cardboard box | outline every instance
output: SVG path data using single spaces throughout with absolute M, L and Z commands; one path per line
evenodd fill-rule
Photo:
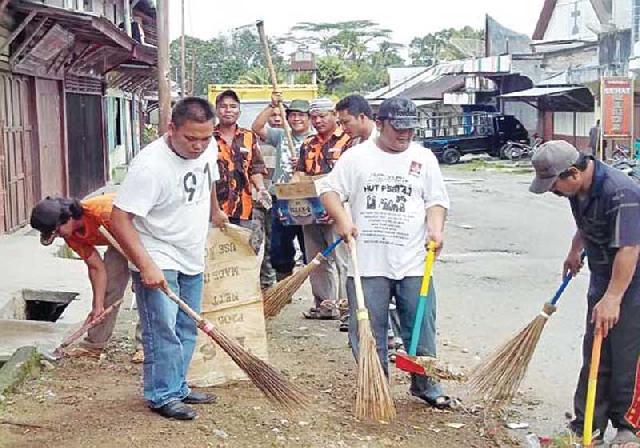
M 276 184 L 275 189 L 277 200 L 274 205 L 277 214 L 280 218 L 284 225 L 330 224 L 332 221 L 328 219 L 328 215 L 319 198 L 315 186 L 315 181 L 325 176 L 297 176 L 292 182 L 284 184 Z

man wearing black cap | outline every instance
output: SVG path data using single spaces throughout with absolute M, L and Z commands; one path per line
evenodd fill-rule
M 563 275 L 569 273 L 576 274 L 581 268 L 581 252 L 586 250 L 590 273 L 590 284 L 587 296 L 588 308 L 587 323 L 583 344 L 583 364 L 574 398 L 575 418 L 571 425 L 574 432 L 581 434 L 584 423 L 589 367 L 595 328 L 599 328 L 603 333 L 604 340 L 599 371 L 594 426 L 601 442 L 609 421 L 618 431 L 610 446 L 640 448 L 640 439 L 635 435 L 640 429 L 640 272 L 638 268 L 640 248 L 640 187 L 625 174 L 581 153 L 566 141 L 550 141 L 541 146 L 531 161 L 537 174 L 530 187 L 531 192 L 539 194 L 550 192 L 568 198 L 577 227 L 569 252 L 563 267 Z
M 405 344 L 409 346 L 426 256 L 425 244 L 433 240 L 438 251 L 442 248 L 444 224 L 449 201 L 437 160 L 430 150 L 412 142 L 415 130 L 419 124 L 416 106 L 408 99 L 395 97 L 382 102 L 376 124 L 379 135 L 346 151 L 327 177 L 316 182 L 323 204 L 336 223 L 336 232 L 347 241 L 355 238 L 365 298 L 381 364 L 388 374 L 388 357 L 387 338 L 390 300 L 394 296 L 401 324 L 401 336 Z M 436 300 L 432 282 L 418 346 L 417 355 L 436 356 L 435 336 Z M 450 407 L 451 402 L 439 384 L 422 376 L 412 375 L 411 393 L 438 408 Z M 352 267 L 350 267 L 347 291 L 350 309 L 349 337 L 356 360 L 358 349 L 356 302 Z M 351 217 L 343 207 L 345 201 L 349 205 Z

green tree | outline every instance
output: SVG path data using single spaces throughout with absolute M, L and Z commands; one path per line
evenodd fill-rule
M 311 48 L 318 48 L 327 56 L 335 56 L 355 62 L 362 60 L 366 54 L 368 46 L 378 40 L 389 39 L 392 30 L 382 28 L 375 22 L 368 20 L 354 20 L 349 21 L 330 23 L 325 22 L 321 23 L 303 22 L 296 24 L 281 41 L 293 43 Z
M 266 73 L 266 64 L 259 39 L 257 34 L 245 29 L 235 33 L 230 37 L 220 36 L 207 40 L 203 40 L 189 36 L 185 38 L 187 78 L 190 82 L 192 62 L 195 69 L 195 85 L 193 91 L 195 95 L 206 95 L 208 84 L 236 83 L 246 75 L 248 80 L 252 77 L 257 79 L 261 68 Z M 180 66 L 180 39 L 175 39 L 170 46 L 170 52 L 173 80 L 179 83 L 179 70 L 175 69 Z M 276 44 L 271 43 L 271 56 L 277 72 L 284 72 L 284 60 Z M 266 79 L 268 85 L 270 82 L 269 78 L 262 76 L 262 80 Z
M 424 65 L 429 66 L 441 61 L 464 59 L 470 56 L 465 48 L 460 45 L 456 44 L 456 40 L 471 40 L 482 41 L 484 33 L 480 30 L 476 30 L 468 26 L 466 26 L 461 29 L 448 28 L 434 33 L 430 33 L 422 37 L 417 37 L 412 40 L 409 46 L 409 55 L 413 65 Z

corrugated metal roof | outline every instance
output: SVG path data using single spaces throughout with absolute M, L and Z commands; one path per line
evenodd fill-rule
M 583 87 L 569 86 L 561 86 L 555 87 L 533 87 L 533 88 L 521 91 L 508 93 L 500 96 L 503 98 L 532 98 L 544 96 L 549 95 L 560 94 L 575 90 L 581 89 Z
M 445 93 L 461 88 L 465 85 L 465 76 L 461 75 L 446 75 L 437 79 L 425 82 L 421 82 L 411 87 L 403 92 L 402 95 L 411 99 L 443 99 Z

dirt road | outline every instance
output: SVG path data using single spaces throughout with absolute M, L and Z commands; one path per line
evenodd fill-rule
M 299 313 L 310 305 L 309 290 L 305 288 L 291 306 L 269 325 L 271 361 L 314 395 L 315 411 L 291 417 L 273 409 L 251 385 L 245 383 L 212 390 L 220 397 L 218 405 L 199 407 L 200 417 L 194 422 L 171 422 L 149 412 L 141 399 L 140 367 L 129 363 L 131 314 L 121 313 L 117 337 L 102 360 L 64 360 L 8 398 L 0 410 L 0 419 L 41 426 L 32 428 L 0 423 L 0 447 L 128 447 L 171 446 L 250 447 L 273 446 L 298 447 L 471 447 L 507 446 L 514 444 L 502 430 L 504 422 L 487 420 L 463 411 L 439 412 L 408 396 L 405 375 L 393 373 L 393 389 L 400 417 L 392 425 L 363 425 L 352 418 L 354 364 L 343 333 L 339 333 L 335 322 L 305 321 Z M 574 227 L 567 207 L 562 199 L 535 196 L 527 192 L 529 174 L 511 174 L 482 171 L 472 172 L 463 167 L 445 169 L 453 207 L 447 230 L 446 246 L 435 272 L 438 294 L 440 358 L 467 369 L 534 317 L 560 281 L 560 267 Z M 518 404 L 512 407 L 507 422 L 528 422 L 535 433 L 546 434 L 564 428 L 564 413 L 571 410 L 571 398 L 579 364 L 579 347 L 582 334 L 586 275 L 581 274 L 563 297 L 560 308 L 547 327 Z M 510 434 L 517 440 L 523 440 L 526 430 Z M 459 394 L 460 388 L 447 384 L 449 392 Z

